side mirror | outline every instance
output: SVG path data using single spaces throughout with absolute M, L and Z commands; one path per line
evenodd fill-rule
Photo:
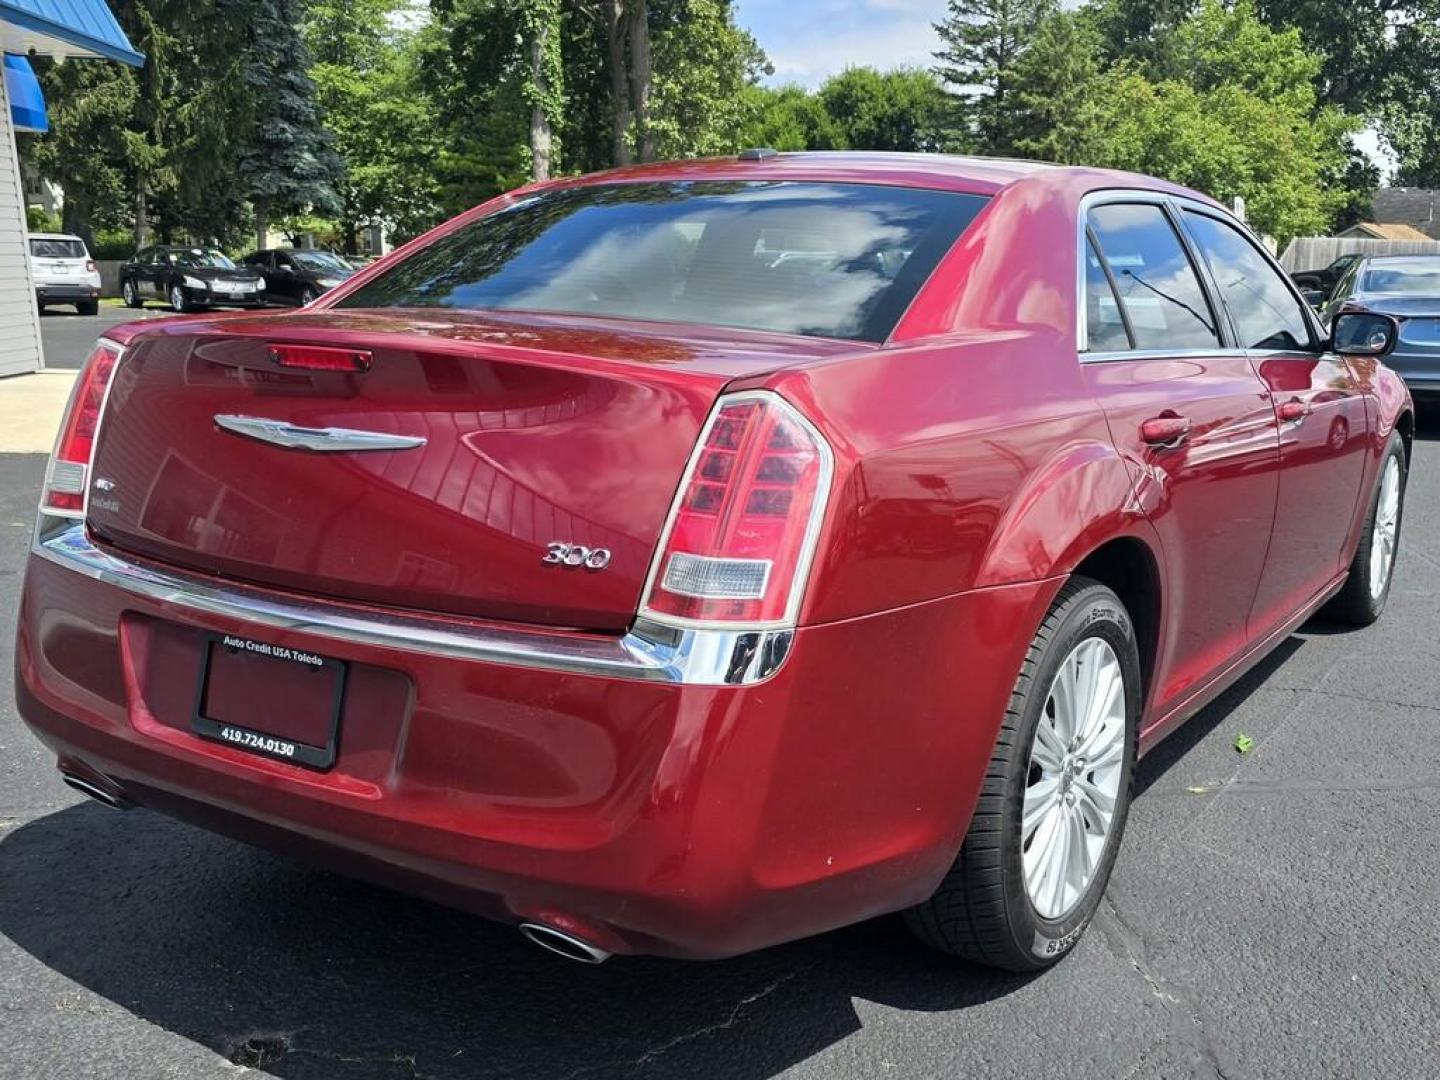
M 1364 357 L 1383 357 L 1393 350 L 1398 341 L 1399 333 L 1399 324 L 1392 316 L 1368 312 L 1348 312 L 1335 315 L 1332 321 L 1330 348 L 1341 355 Z
M 1324 303 L 1326 296 L 1325 291 L 1312 288 L 1305 288 L 1301 290 L 1302 299 L 1313 308 L 1318 308 Z

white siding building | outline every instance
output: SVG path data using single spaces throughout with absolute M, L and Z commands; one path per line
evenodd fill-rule
M 8 75 L 0 80 L 0 377 L 39 370 L 43 363 L 37 304 L 29 266 L 24 189 L 16 146 L 13 112 L 22 105 L 33 110 L 38 103 L 12 101 L 7 86 L 12 81 Z M 133 50 L 104 0 L 0 0 L 0 51 L 20 57 L 35 55 L 56 57 L 101 59 L 139 65 L 145 58 Z

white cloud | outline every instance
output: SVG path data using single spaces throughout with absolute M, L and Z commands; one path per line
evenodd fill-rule
M 932 0 L 923 4 L 910 0 L 870 0 L 868 7 L 880 10 L 878 18 L 835 20 L 813 25 L 805 33 L 782 40 L 760 40 L 776 70 L 771 83 L 798 82 L 809 87 L 816 87 L 828 77 L 853 66 L 871 66 L 883 70 L 901 66 L 929 68 L 934 62 L 933 54 L 941 45 L 931 23 L 938 5 Z M 913 9 L 924 8 L 925 12 L 917 16 Z

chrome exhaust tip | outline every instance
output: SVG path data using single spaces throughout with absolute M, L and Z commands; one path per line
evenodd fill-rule
M 611 953 L 562 930 L 541 923 L 525 922 L 518 927 L 522 935 L 532 943 L 558 955 L 577 962 L 594 965 L 599 964 L 610 958 Z
M 69 771 L 61 770 L 62 781 L 68 786 L 93 800 L 113 809 L 120 810 L 130 809 L 131 804 L 119 793 L 105 788 L 88 779 Z

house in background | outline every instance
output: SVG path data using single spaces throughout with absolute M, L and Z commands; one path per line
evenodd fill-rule
M 1403 187 L 1379 188 L 1372 197 L 1372 215 L 1377 222 L 1408 225 L 1428 238 L 1440 240 L 1440 190 Z
M 0 376 L 36 371 L 43 365 L 37 304 L 28 255 L 25 184 L 18 159 L 15 130 L 45 131 L 46 123 L 44 102 L 27 57 L 36 55 L 65 59 L 104 59 L 140 66 L 145 58 L 133 49 L 104 0 L 0 0 L 0 52 L 4 52 L 4 77 L 0 79 Z
M 1368 239 L 1394 241 L 1413 241 L 1424 242 L 1433 238 L 1409 224 L 1370 222 L 1359 222 L 1335 234 L 1336 238 L 1349 239 Z

